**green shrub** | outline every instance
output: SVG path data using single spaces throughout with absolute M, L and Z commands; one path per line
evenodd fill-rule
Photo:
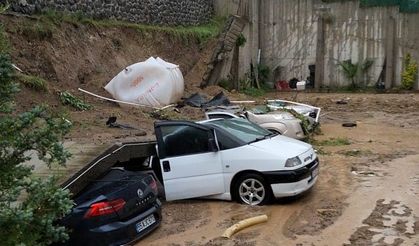
M 258 89 L 253 87 L 249 87 L 244 89 L 243 88 L 242 92 L 247 95 L 253 97 L 260 97 L 266 94 L 266 91 L 263 89 Z
M 89 110 L 93 108 L 93 106 L 84 102 L 84 101 L 73 95 L 70 92 L 66 91 L 65 92 L 61 92 L 59 96 L 60 97 L 60 101 L 65 105 L 69 105 L 77 109 L 77 110 L 84 111 Z
M 0 236 L 2 245 L 47 245 L 68 239 L 66 228 L 55 223 L 72 209 L 73 203 L 69 198 L 69 192 L 58 186 L 55 177 L 37 178 L 32 175 L 33 167 L 23 164 L 31 159 L 34 154 L 49 167 L 54 164 L 64 165 L 70 155 L 63 147 L 61 143 L 63 137 L 69 130 L 71 123 L 63 117 L 53 117 L 49 111 L 43 106 L 37 106 L 27 112 L 16 114 L 13 107 L 13 99 L 18 90 L 18 86 L 14 80 L 15 76 L 9 56 L 0 53 L 0 176 Z
M 322 146 L 341 146 L 350 145 L 351 143 L 348 138 L 330 138 L 332 139 L 322 140 L 324 141 L 315 142 L 315 145 Z
M 10 48 L 9 42 L 4 31 L 4 28 L 2 24 L 0 22 L 0 53 L 8 53 L 8 52 Z
M 45 80 L 39 77 L 30 75 L 19 74 L 18 76 L 17 74 L 17 80 L 27 87 L 30 88 L 40 91 L 47 92 L 48 90 L 48 82 Z
M 410 54 L 409 53 L 405 56 L 404 65 L 404 70 L 402 73 L 402 80 L 401 85 L 402 83 L 402 88 L 405 89 L 409 90 L 413 89 L 414 85 L 417 80 L 418 72 L 418 66 L 417 62 L 413 60 Z

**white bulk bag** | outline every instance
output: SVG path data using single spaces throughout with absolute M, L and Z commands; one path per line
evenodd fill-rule
M 146 61 L 134 64 L 127 67 L 111 80 L 104 88 L 116 99 L 121 101 L 156 107 L 162 107 L 179 101 L 183 95 L 184 89 L 184 80 L 178 65 L 172 64 L 165 61 L 163 59 L 150 57 Z

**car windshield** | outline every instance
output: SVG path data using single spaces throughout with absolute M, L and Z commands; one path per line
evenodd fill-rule
M 252 123 L 245 119 L 237 118 L 229 119 L 211 121 L 204 124 L 211 124 L 223 129 L 237 138 L 246 143 L 250 143 L 262 140 L 267 138 L 267 137 L 275 135 L 271 132 L 253 123 Z

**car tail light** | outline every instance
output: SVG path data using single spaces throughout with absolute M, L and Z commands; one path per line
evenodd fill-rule
M 116 212 L 120 210 L 125 206 L 126 202 L 122 199 L 117 199 L 117 200 L 101 202 L 96 203 L 92 204 L 87 212 L 84 217 L 85 218 L 90 218 L 105 215 L 111 214 Z
M 157 186 L 157 182 L 156 181 L 153 177 L 152 180 L 149 185 L 150 185 L 150 186 L 155 194 L 159 193 L 158 192 Z

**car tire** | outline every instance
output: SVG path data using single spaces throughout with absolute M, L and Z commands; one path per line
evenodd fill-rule
M 253 206 L 256 205 L 263 205 L 271 201 L 272 197 L 272 191 L 270 187 L 262 176 L 258 174 L 252 173 L 248 173 L 240 177 L 235 183 L 233 189 L 233 197 L 240 203 L 241 203 Z

